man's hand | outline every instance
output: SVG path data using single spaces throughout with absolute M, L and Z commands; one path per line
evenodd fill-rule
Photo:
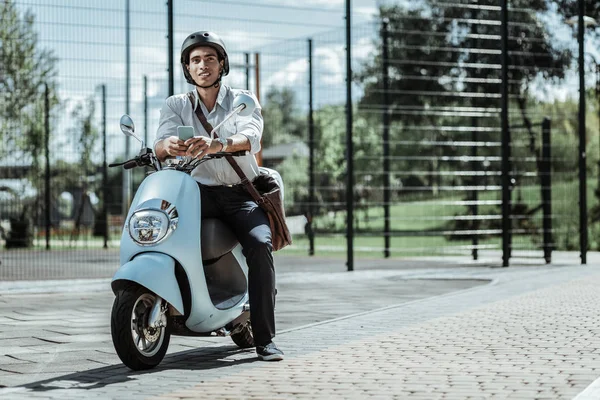
M 221 143 L 216 140 L 206 137 L 196 137 L 188 139 L 183 143 L 187 146 L 187 150 L 185 153 L 186 156 L 191 156 L 195 158 L 201 158 L 208 154 L 216 153 L 222 149 Z
M 163 148 L 166 153 L 166 155 L 171 157 L 178 156 L 185 156 L 188 148 L 184 141 L 180 139 L 176 136 L 171 136 L 164 139 L 162 145 L 163 143 Z
M 176 136 L 170 136 L 157 143 L 155 149 L 155 153 L 158 158 L 161 162 L 164 162 L 166 158 L 178 156 L 185 156 L 187 151 L 188 147 L 184 142 Z

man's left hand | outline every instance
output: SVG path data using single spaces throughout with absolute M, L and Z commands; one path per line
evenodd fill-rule
M 222 146 L 217 140 L 212 139 L 208 137 L 196 137 L 188 139 L 184 142 L 188 147 L 186 152 L 186 156 L 191 156 L 195 158 L 201 158 L 208 154 L 216 153 L 221 150 Z

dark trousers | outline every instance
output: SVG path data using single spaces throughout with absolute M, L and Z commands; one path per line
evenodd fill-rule
M 225 222 L 232 230 L 241 244 L 248 266 L 248 282 L 251 322 L 255 343 L 258 347 L 268 344 L 275 335 L 275 322 L 274 311 L 276 290 L 275 285 L 275 275 L 272 251 L 271 231 L 268 218 L 264 211 L 254 202 L 243 186 L 210 186 L 200 185 L 202 218 L 218 218 Z

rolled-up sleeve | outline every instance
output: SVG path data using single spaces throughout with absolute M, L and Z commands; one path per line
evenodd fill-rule
M 252 154 L 258 153 L 261 149 L 261 141 L 264 124 L 260 106 L 256 98 L 253 96 L 256 103 L 256 107 L 251 116 L 243 117 L 239 117 L 236 122 L 237 128 L 237 133 L 244 135 L 249 139 L 251 147 L 249 152 Z
M 166 99 L 166 100 L 161 110 L 160 115 L 159 123 L 153 147 L 154 149 L 158 142 L 168 137 L 177 135 L 177 127 L 184 125 L 182 119 L 178 113 L 174 111 L 174 99 L 170 97 Z

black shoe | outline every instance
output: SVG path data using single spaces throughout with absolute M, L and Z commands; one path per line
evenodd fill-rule
M 280 350 L 277 347 L 273 342 L 271 342 L 264 346 L 256 346 L 256 352 L 259 358 L 264 361 L 279 361 L 284 359 L 284 353 Z

